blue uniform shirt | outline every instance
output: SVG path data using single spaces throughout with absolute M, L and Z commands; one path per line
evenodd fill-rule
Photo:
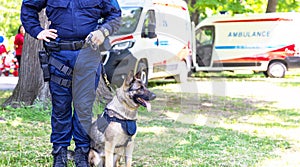
M 94 31 L 100 21 L 100 25 L 108 30 L 111 34 L 117 30 L 120 25 L 121 11 L 119 6 L 117 0 L 23 0 L 21 10 L 21 20 L 23 25 L 25 29 L 32 37 L 37 38 L 37 36 L 43 29 L 40 25 L 38 14 L 43 8 L 46 8 L 46 14 L 50 22 L 51 20 L 50 28 L 56 29 L 59 38 L 65 40 L 80 40 L 85 39 L 90 32 Z

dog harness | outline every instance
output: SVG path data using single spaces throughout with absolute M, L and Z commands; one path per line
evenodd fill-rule
M 121 124 L 122 128 L 127 134 L 127 135 L 132 136 L 135 134 L 137 129 L 136 120 L 128 120 L 120 119 L 116 117 L 110 117 L 107 113 L 108 109 L 105 109 L 103 116 L 106 120 L 108 123 L 109 124 L 111 122 L 117 122 Z

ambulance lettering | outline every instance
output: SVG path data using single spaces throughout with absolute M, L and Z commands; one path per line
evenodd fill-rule
M 251 32 L 230 32 L 228 33 L 228 37 L 233 37 L 231 38 L 238 37 L 243 37 L 247 38 L 256 37 L 270 37 L 270 33 L 272 32 L 269 31 L 255 31 Z

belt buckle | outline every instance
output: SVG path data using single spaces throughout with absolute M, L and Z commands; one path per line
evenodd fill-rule
M 77 41 L 72 41 L 71 46 L 72 46 L 72 50 L 77 50 L 76 45 L 77 45 Z
M 83 44 L 82 45 L 82 41 L 73 41 L 72 44 L 72 49 L 75 50 L 81 49 Z

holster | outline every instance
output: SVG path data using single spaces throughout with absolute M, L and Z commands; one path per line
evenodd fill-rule
M 43 77 L 45 82 L 50 81 L 50 77 L 49 62 L 49 54 L 45 51 L 39 51 L 39 56 L 38 54 L 40 62 L 40 63 L 43 73 Z

